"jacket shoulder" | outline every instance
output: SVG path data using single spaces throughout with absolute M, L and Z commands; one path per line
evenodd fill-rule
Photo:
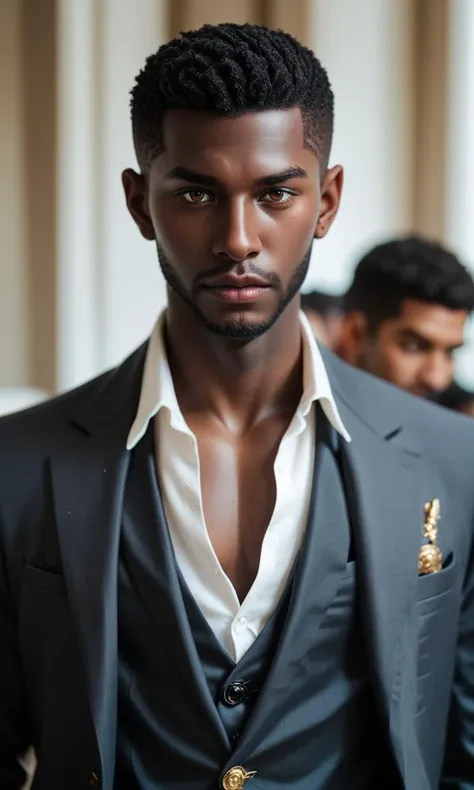
M 349 365 L 330 352 L 325 350 L 323 355 L 330 374 L 330 381 L 347 405 L 363 417 L 368 424 L 398 423 L 411 433 L 419 438 L 422 445 L 440 449 L 443 442 L 445 452 L 456 446 L 458 452 L 464 449 L 474 457 L 474 419 L 451 410 L 405 391 L 384 380 Z
M 28 409 L 0 418 L 0 454 L 4 445 L 12 440 L 27 441 L 29 436 L 36 442 L 51 438 L 76 416 L 88 410 L 93 411 L 96 405 L 100 403 L 102 411 L 109 405 L 118 399 L 125 400 L 134 398 L 136 388 L 140 386 L 148 340 L 120 364 L 77 387 Z
M 30 437 L 37 441 L 40 437 L 50 435 L 79 407 L 100 392 L 111 376 L 114 371 L 108 371 L 77 387 L 27 409 L 9 414 L 0 418 L 0 449 L 12 441 L 16 442 Z

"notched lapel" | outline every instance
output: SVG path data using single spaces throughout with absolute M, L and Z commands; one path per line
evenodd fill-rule
M 389 722 L 393 688 L 397 667 L 401 665 L 400 641 L 405 620 L 414 602 L 418 580 L 418 555 L 423 536 L 424 505 L 431 498 L 442 495 L 436 476 L 430 471 L 421 455 L 415 432 L 403 429 L 407 416 L 416 421 L 412 410 L 420 408 L 420 404 L 394 388 L 345 364 L 329 352 L 321 349 L 343 422 L 352 439 L 351 443 L 341 443 L 346 490 L 353 519 L 353 528 L 363 619 L 366 630 L 369 655 L 372 659 L 375 682 L 382 713 Z
M 352 443 L 343 447 L 345 482 L 352 515 L 364 619 L 370 652 L 374 662 L 375 676 L 387 721 L 389 719 L 392 689 L 399 652 L 398 647 L 404 623 L 414 601 L 418 576 L 418 554 L 421 542 L 424 504 L 430 493 L 420 456 L 415 451 L 399 445 L 400 435 L 395 433 L 387 439 L 378 436 L 360 420 L 347 413 L 344 419 L 352 438 Z
M 285 694 L 300 694 L 302 680 L 315 672 L 312 659 L 308 653 L 308 639 L 313 645 L 319 639 L 318 631 L 339 588 L 346 569 L 350 546 L 350 536 L 344 498 L 340 483 L 340 475 L 335 455 L 338 444 L 323 414 L 319 412 L 317 416 L 316 447 L 312 490 L 305 535 L 294 571 L 291 594 L 287 615 L 273 661 L 258 699 L 232 759 L 245 761 L 249 751 L 258 756 L 260 749 L 271 750 L 278 748 L 279 731 L 273 728 L 273 723 L 285 707 Z
M 122 505 L 130 454 L 126 451 L 126 437 L 136 409 L 146 346 L 142 346 L 118 369 L 106 377 L 99 392 L 95 391 L 90 402 L 71 421 L 69 444 L 51 458 L 52 487 L 58 535 L 67 590 L 82 652 L 89 692 L 89 702 L 97 735 L 102 764 L 102 787 L 112 787 L 115 757 L 117 706 L 117 575 Z
M 89 691 L 89 699 L 102 760 L 103 787 L 111 787 L 114 761 L 117 696 L 117 576 L 121 507 L 129 455 L 123 447 L 121 451 L 112 446 L 104 448 L 93 438 L 78 436 L 79 440 L 67 451 L 52 460 L 52 477 L 58 534 L 68 595 L 82 650 Z

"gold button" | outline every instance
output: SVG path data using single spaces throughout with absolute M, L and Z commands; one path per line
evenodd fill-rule
M 223 790 L 241 790 L 248 779 L 250 779 L 256 775 L 256 771 L 248 772 L 241 766 L 235 766 L 227 771 L 222 780 L 222 784 Z

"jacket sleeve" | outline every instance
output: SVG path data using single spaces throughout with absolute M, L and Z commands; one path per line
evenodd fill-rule
M 439 790 L 474 790 L 474 548 L 472 549 L 464 589 L 464 593 L 459 625 L 455 673 L 452 694 L 452 702 L 448 726 L 445 761 Z
M 0 553 L 0 790 L 22 790 L 26 777 L 26 773 L 18 761 L 26 752 L 30 744 L 28 716 L 22 677 L 20 655 L 17 636 L 16 620 L 9 594 L 3 558 Z

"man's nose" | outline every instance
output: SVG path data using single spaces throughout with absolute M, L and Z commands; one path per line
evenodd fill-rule
M 221 211 L 218 217 L 219 225 L 216 234 L 216 239 L 213 246 L 213 251 L 215 255 L 238 262 L 256 257 L 262 250 L 262 245 L 258 234 L 257 209 L 253 203 L 244 199 L 240 199 L 228 203 Z
M 447 388 L 451 382 L 452 377 L 453 361 L 447 357 L 445 353 L 440 351 L 429 355 L 425 362 L 421 372 L 421 377 L 423 385 L 432 392 L 441 392 Z

